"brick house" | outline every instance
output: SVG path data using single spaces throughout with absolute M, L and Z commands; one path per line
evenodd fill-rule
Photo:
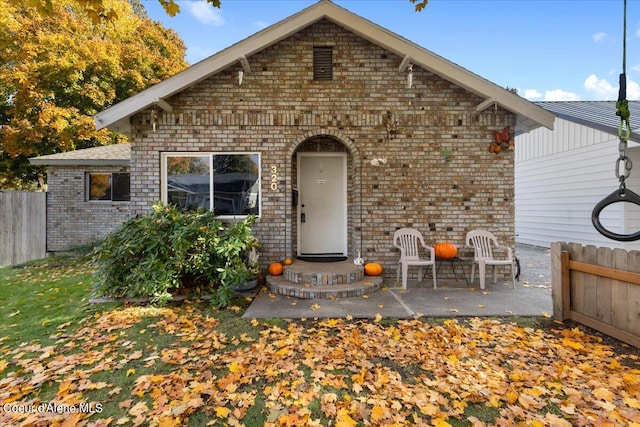
M 48 155 L 29 159 L 32 165 L 47 166 L 47 180 L 46 247 L 48 252 L 63 252 L 76 247 L 96 242 L 131 216 L 129 183 L 130 155 L 130 144 L 119 144 Z
M 466 231 L 476 228 L 492 230 L 504 244 L 514 245 L 514 151 L 488 152 L 495 132 L 507 128 L 512 135 L 542 126 L 553 128 L 554 115 L 534 104 L 405 39 L 326 0 L 320 2 L 196 64 L 178 74 L 95 115 L 97 128 L 109 128 L 130 135 L 130 202 L 109 204 L 132 215 L 145 213 L 157 201 L 212 208 L 228 219 L 254 213 L 260 217 L 254 230 L 261 244 L 261 260 L 264 264 L 287 257 L 358 256 L 384 264 L 389 275 L 395 274 L 398 254 L 391 242 L 394 231 L 402 226 L 420 229 L 429 243 L 448 239 L 462 246 Z M 50 193 L 58 191 L 64 172 L 50 170 Z M 72 234 L 51 229 L 50 250 L 65 242 L 56 234 Z M 51 218 L 49 225 L 57 228 L 63 220 Z M 109 228 L 123 217 L 113 216 Z M 64 214 L 50 209 L 50 217 Z M 85 196 L 76 203 L 87 203 Z M 50 204 L 59 202 L 51 196 Z

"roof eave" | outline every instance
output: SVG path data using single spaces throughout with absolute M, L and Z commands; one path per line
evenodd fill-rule
M 251 36 L 195 64 L 175 75 L 161 82 L 98 113 L 94 117 L 94 121 L 98 130 L 107 127 L 114 129 L 114 124 L 118 124 L 119 131 L 124 133 L 130 131 L 129 117 L 151 106 L 156 102 L 167 98 L 225 69 L 236 62 L 283 40 L 301 29 L 326 17 L 325 6 L 332 3 L 322 2 L 311 6 L 286 19 Z
M 115 160 L 111 159 L 57 159 L 35 158 L 30 158 L 29 161 L 31 165 L 38 166 L 130 166 L 130 160 L 120 159 Z
M 569 115 L 570 114 L 557 113 L 557 117 L 564 120 L 571 122 L 594 129 L 613 135 L 618 136 L 618 128 L 597 123 L 588 120 L 582 119 Z M 640 129 L 632 129 L 630 134 L 629 141 L 640 143 Z
M 533 122 L 529 128 L 543 126 L 553 130 L 554 114 L 435 54 L 414 43 L 399 36 L 382 27 L 328 1 L 321 1 L 278 23 L 261 31 L 161 82 L 95 115 L 95 122 L 98 129 L 107 127 L 127 133 L 129 129 L 128 117 L 199 82 L 223 70 L 232 64 L 278 42 L 324 18 L 328 19 L 363 38 L 392 52 L 403 58 L 410 58 L 412 63 L 432 72 L 485 99 L 493 99 L 503 108 L 517 115 L 525 117 Z
M 430 71 L 475 94 L 485 99 L 493 99 L 497 105 L 532 122 L 527 127 L 531 129 L 542 126 L 552 130 L 554 125 L 555 115 L 547 110 L 505 89 L 500 87 L 489 81 L 417 45 L 394 34 L 383 28 L 373 24 L 378 30 L 378 36 L 374 37 L 360 28 L 365 20 L 356 21 L 359 25 L 348 26 L 342 22 L 343 26 L 364 38 L 385 48 L 401 57 L 410 58 L 413 64 Z

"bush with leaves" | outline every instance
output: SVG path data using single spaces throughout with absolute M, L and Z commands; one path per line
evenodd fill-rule
M 91 254 L 96 268 L 96 278 L 95 295 L 100 296 L 135 298 L 151 298 L 152 303 L 164 303 L 172 299 L 173 295 L 185 293 L 211 294 L 213 305 L 226 306 L 233 296 L 234 288 L 250 277 L 258 267 L 248 262 L 249 253 L 258 245 L 250 229 L 256 219 L 252 215 L 225 228 L 212 212 L 203 210 L 191 211 L 182 211 L 171 205 L 156 204 L 149 214 L 130 219 L 109 235 L 104 240 Z

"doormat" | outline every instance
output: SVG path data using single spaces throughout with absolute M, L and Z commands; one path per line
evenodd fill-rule
M 347 260 L 347 256 L 298 256 L 297 259 L 302 261 L 311 262 L 322 263 L 339 262 Z

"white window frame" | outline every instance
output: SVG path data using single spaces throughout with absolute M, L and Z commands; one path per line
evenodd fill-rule
M 248 155 L 250 156 L 257 155 L 258 159 L 258 184 L 259 192 L 257 197 L 258 209 L 257 217 L 262 216 L 262 157 L 260 152 L 250 151 L 252 152 L 217 152 L 161 152 L 161 201 L 166 204 L 168 201 L 168 196 L 167 159 L 171 157 L 209 157 L 210 170 L 209 175 L 210 201 L 209 210 L 213 210 L 215 201 L 214 196 L 214 172 L 213 167 L 214 157 L 218 155 Z M 220 219 L 229 219 L 246 218 L 248 214 L 240 214 L 234 215 L 225 214 L 215 216 Z

